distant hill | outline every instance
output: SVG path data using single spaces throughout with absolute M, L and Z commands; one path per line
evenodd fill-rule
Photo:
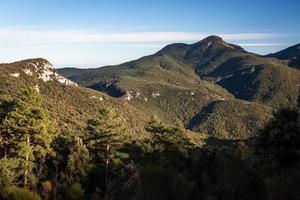
M 300 72 L 288 66 L 284 62 L 277 59 L 269 58 L 248 52 L 236 45 L 225 42 L 219 36 L 211 36 L 193 44 L 176 43 L 168 45 L 155 54 L 119 65 L 102 67 L 101 68 L 76 70 L 67 68 L 58 70 L 59 73 L 80 85 L 104 92 L 113 97 L 127 100 L 131 105 L 144 112 L 155 113 L 172 122 L 182 124 L 189 129 L 205 131 L 224 137 L 235 138 L 248 138 L 271 116 L 272 110 L 285 106 L 292 107 L 296 105 L 300 80 Z M 212 123 L 218 117 L 223 124 L 216 129 L 216 124 Z
M 130 130 L 129 132 L 137 138 L 146 136 L 143 125 L 148 117 L 124 101 L 116 101 L 115 99 L 97 91 L 81 87 L 69 80 L 63 77 L 56 72 L 51 64 L 47 60 L 38 58 L 40 59 L 30 59 L 7 64 L 0 64 L 0 77 L 1 81 L 0 88 L 0 102 L 4 99 L 17 96 L 23 87 L 34 87 L 42 94 L 45 104 L 51 115 L 57 122 L 62 130 L 72 130 L 78 134 L 82 134 L 85 128 L 87 120 L 97 112 L 97 110 L 108 106 L 116 108 L 128 126 Z M 140 118 L 135 118 L 137 114 Z
M 295 45 L 280 51 L 279 52 L 267 55 L 267 57 L 273 57 L 281 60 L 285 60 L 287 61 L 289 66 L 297 68 L 300 68 L 300 44 L 296 44 L 298 45 Z
M 295 105 L 300 81 L 300 73 L 296 70 L 287 67 L 284 63 L 274 59 L 265 58 L 259 55 L 247 52 L 239 46 L 233 45 L 225 42 L 220 38 L 216 36 L 211 36 L 201 41 L 191 45 L 176 44 L 170 45 L 161 50 L 156 54 L 163 55 L 168 55 L 185 63 L 192 67 L 200 78 L 215 83 L 224 88 L 237 98 L 244 100 L 257 102 L 274 107 Z

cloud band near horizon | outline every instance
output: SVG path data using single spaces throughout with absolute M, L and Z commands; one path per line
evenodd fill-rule
M 211 35 L 217 35 L 226 40 L 242 40 L 265 39 L 276 37 L 276 34 L 262 33 L 234 33 L 230 34 L 224 33 L 212 33 L 190 32 L 142 32 L 120 33 L 98 33 L 93 31 L 73 30 L 40 30 L 18 29 L 8 29 L 0 28 L 0 45 L 3 44 L 7 45 L 14 44 L 41 44 L 74 43 L 106 42 L 174 42 L 187 42 L 198 41 L 202 39 Z

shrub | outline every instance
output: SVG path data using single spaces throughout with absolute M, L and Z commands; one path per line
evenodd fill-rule
M 72 200 L 79 200 L 83 199 L 84 195 L 84 190 L 82 188 L 81 184 L 77 182 L 71 185 L 71 186 L 66 192 L 67 199 Z
M 10 187 L 6 192 L 7 194 L 5 199 L 8 200 L 41 200 L 40 196 L 39 195 L 28 190 L 23 188 L 14 187 Z
M 19 163 L 18 165 L 18 160 L 13 158 L 4 158 L 0 159 L 0 189 L 2 190 L 5 188 L 12 186 L 18 176 L 17 170 Z

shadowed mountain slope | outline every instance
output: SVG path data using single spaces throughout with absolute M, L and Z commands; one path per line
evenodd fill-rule
M 298 69 L 300 68 L 300 44 L 299 44 L 292 46 L 280 51 L 279 52 L 267 55 L 266 57 L 271 57 L 286 61 L 287 62 L 289 66 L 294 67 Z

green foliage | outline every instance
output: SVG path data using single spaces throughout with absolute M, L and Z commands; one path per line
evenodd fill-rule
M 1 158 L 0 161 L 0 191 L 3 191 L 4 189 L 9 187 L 17 183 L 17 179 L 20 174 L 18 173 L 19 169 L 19 160 L 18 160 L 15 158 Z
M 257 132 L 271 116 L 272 107 L 277 108 L 282 106 L 295 107 L 300 79 L 299 71 L 287 67 L 286 63 L 273 59 L 268 59 L 246 52 L 238 46 L 226 43 L 214 35 L 193 45 L 179 44 L 170 45 L 156 54 L 116 66 L 84 70 L 63 70 L 74 80 L 83 85 L 123 99 L 119 100 L 85 88 L 62 85 L 56 80 L 44 82 L 38 79 L 39 75 L 30 62 L 47 64 L 46 60 L 40 59 L 0 65 L 0 100 L 7 99 L 5 95 L 18 98 L 1 102 L 0 109 L 0 188 L 2 193 L 13 185 L 22 185 L 40 193 L 44 199 L 123 199 L 189 199 L 296 199 L 299 195 L 299 126 L 299 111 L 292 109 L 278 111 L 262 131 Z M 191 142 L 196 135 L 183 128 L 205 132 L 205 137 L 198 135 L 201 145 L 194 146 Z M 38 85 L 40 93 L 32 89 L 23 90 L 19 96 L 19 89 L 25 85 Z M 55 138 L 56 132 L 53 121 L 57 121 L 62 133 L 68 133 Z M 26 196 L 29 190 L 17 188 L 13 195 Z M 144 127 L 145 121 L 149 120 L 149 113 L 159 115 L 166 123 L 154 116 Z M 261 135 L 253 153 L 253 138 Z M 35 73 L 31 76 L 26 75 L 22 69 L 31 69 Z M 20 77 L 6 76 L 20 71 Z M 127 140 L 128 134 L 133 137 Z M 127 100 L 121 95 L 127 95 Z M 46 101 L 41 100 L 42 95 Z
M 300 177 L 300 158 L 299 154 L 300 138 L 300 127 L 299 104 L 297 108 L 292 109 L 290 108 L 285 108 L 277 111 L 274 116 L 260 133 L 260 136 L 255 147 L 256 153 L 259 160 L 259 164 L 257 168 L 257 174 L 262 180 L 265 186 L 267 199 L 296 199 L 299 197 Z
M 75 137 L 74 145 L 73 146 L 68 157 L 68 162 L 67 166 L 69 177 L 70 182 L 73 183 L 73 182 L 86 181 L 87 176 L 91 169 L 92 165 L 92 160 L 91 158 L 88 150 L 79 137 Z
M 199 116 L 200 123 L 193 124 L 193 129 L 199 131 L 203 132 L 207 132 L 211 136 L 216 137 L 222 139 L 246 139 L 257 136 L 260 129 L 262 129 L 267 121 L 271 118 L 272 114 L 272 109 L 262 105 L 255 103 L 249 103 L 245 101 L 237 100 L 228 100 L 226 101 L 222 101 L 211 103 L 207 108 L 207 113 L 201 113 Z
M 154 142 L 157 143 L 173 138 L 174 138 L 181 133 L 182 133 L 182 129 L 181 129 L 177 126 L 170 126 L 161 121 L 156 115 L 154 115 L 149 122 L 145 125 L 145 129 L 149 132 L 153 134 Z
M 127 94 L 131 97 L 129 103 L 144 113 L 157 114 L 170 123 L 178 123 L 193 130 L 208 132 L 215 136 L 228 139 L 246 139 L 254 136 L 271 115 L 271 108 L 279 108 L 283 106 L 295 106 L 297 101 L 298 87 L 300 83 L 300 72 L 289 67 L 281 61 L 267 58 L 250 53 L 235 45 L 227 43 L 218 37 L 212 36 L 191 45 L 185 44 L 170 44 L 157 53 L 140 59 L 115 66 L 111 66 L 94 69 L 62 69 L 58 71 L 83 86 L 104 92 L 115 97 L 124 98 Z M 207 109 L 213 102 L 218 106 L 211 110 Z M 111 94 L 119 90 L 123 91 L 116 96 Z M 159 96 L 152 95 L 160 93 Z
M 264 154 L 275 156 L 282 164 L 289 165 L 293 165 L 300 160 L 299 153 L 298 154 L 300 143 L 300 122 L 299 111 L 294 109 L 286 108 L 288 109 L 282 109 L 278 111 L 274 114 L 274 118 L 269 122 L 261 132 L 258 145 L 258 150 Z
M 208 147 L 199 152 L 198 156 L 199 156 L 193 166 L 194 167 L 193 172 L 194 180 L 197 182 L 199 195 L 203 198 L 212 199 L 260 199 L 262 198 L 264 186 L 261 182 L 260 177 L 256 176 L 253 167 L 252 154 L 248 147 L 240 146 L 235 147 L 222 147 L 210 148 Z
M 149 122 L 145 125 L 145 129 L 152 134 L 153 138 L 153 142 L 154 148 L 161 148 L 161 151 L 165 151 L 163 150 L 170 151 L 174 151 L 182 153 L 188 149 L 193 147 L 193 146 L 186 136 L 184 134 L 184 129 L 180 127 L 177 125 L 170 125 L 163 122 L 156 116 L 154 115 Z
M 87 142 L 87 146 L 91 151 L 94 155 L 100 154 L 102 158 L 106 159 L 107 155 L 111 160 L 113 157 L 113 153 L 121 147 L 124 142 L 125 134 L 126 129 L 122 120 L 117 114 L 115 110 L 111 109 L 104 109 L 100 110 L 98 114 L 87 122 L 87 130 L 88 134 L 85 140 Z
M 26 189 L 15 187 L 11 187 L 5 192 L 7 192 L 7 196 L 6 196 L 5 200 L 41 200 L 40 196 L 37 194 L 30 191 Z
M 11 131 L 11 143 L 15 144 L 15 150 L 22 166 L 24 182 L 24 185 L 27 186 L 29 177 L 34 178 L 32 171 L 34 167 L 41 167 L 45 160 L 47 154 L 51 152 L 50 144 L 56 132 L 55 127 L 53 123 L 49 118 L 47 111 L 42 107 L 42 100 L 39 94 L 36 90 L 31 88 L 26 88 L 28 89 L 23 90 L 21 95 L 16 100 L 11 112 L 8 113 L 4 121 L 4 125 Z
M 80 200 L 84 199 L 84 191 L 80 183 L 77 182 L 73 184 L 66 190 L 66 195 L 67 199 L 72 200 Z
M 192 151 L 195 147 L 186 136 L 184 130 L 178 126 L 170 125 L 163 122 L 157 117 L 153 116 L 151 120 L 145 125 L 146 130 L 153 135 L 153 139 L 147 144 L 146 140 L 141 146 L 148 155 L 146 163 L 149 163 L 153 165 L 161 166 L 169 170 L 179 170 L 178 174 L 183 174 L 191 162 L 190 156 Z
M 99 156 L 105 165 L 105 187 L 104 198 L 108 199 L 111 194 L 112 187 L 111 180 L 111 167 L 112 169 L 111 163 L 114 164 L 121 163 L 121 159 L 124 158 L 122 153 L 119 150 L 123 145 L 125 141 L 126 128 L 122 120 L 118 115 L 115 110 L 108 108 L 99 111 L 98 115 L 91 119 L 87 123 L 87 130 L 88 134 L 86 140 L 87 146 L 91 151 L 95 157 Z
M 11 100 L 6 99 L 1 103 L 0 104 L 0 146 L 0 156 L 6 157 L 9 155 L 7 155 L 12 149 L 14 145 L 13 141 L 12 140 L 13 135 L 12 135 L 10 127 L 5 124 L 5 118 L 7 117 L 8 113 L 12 111 L 14 104 L 15 106 L 15 101 L 10 99 Z

